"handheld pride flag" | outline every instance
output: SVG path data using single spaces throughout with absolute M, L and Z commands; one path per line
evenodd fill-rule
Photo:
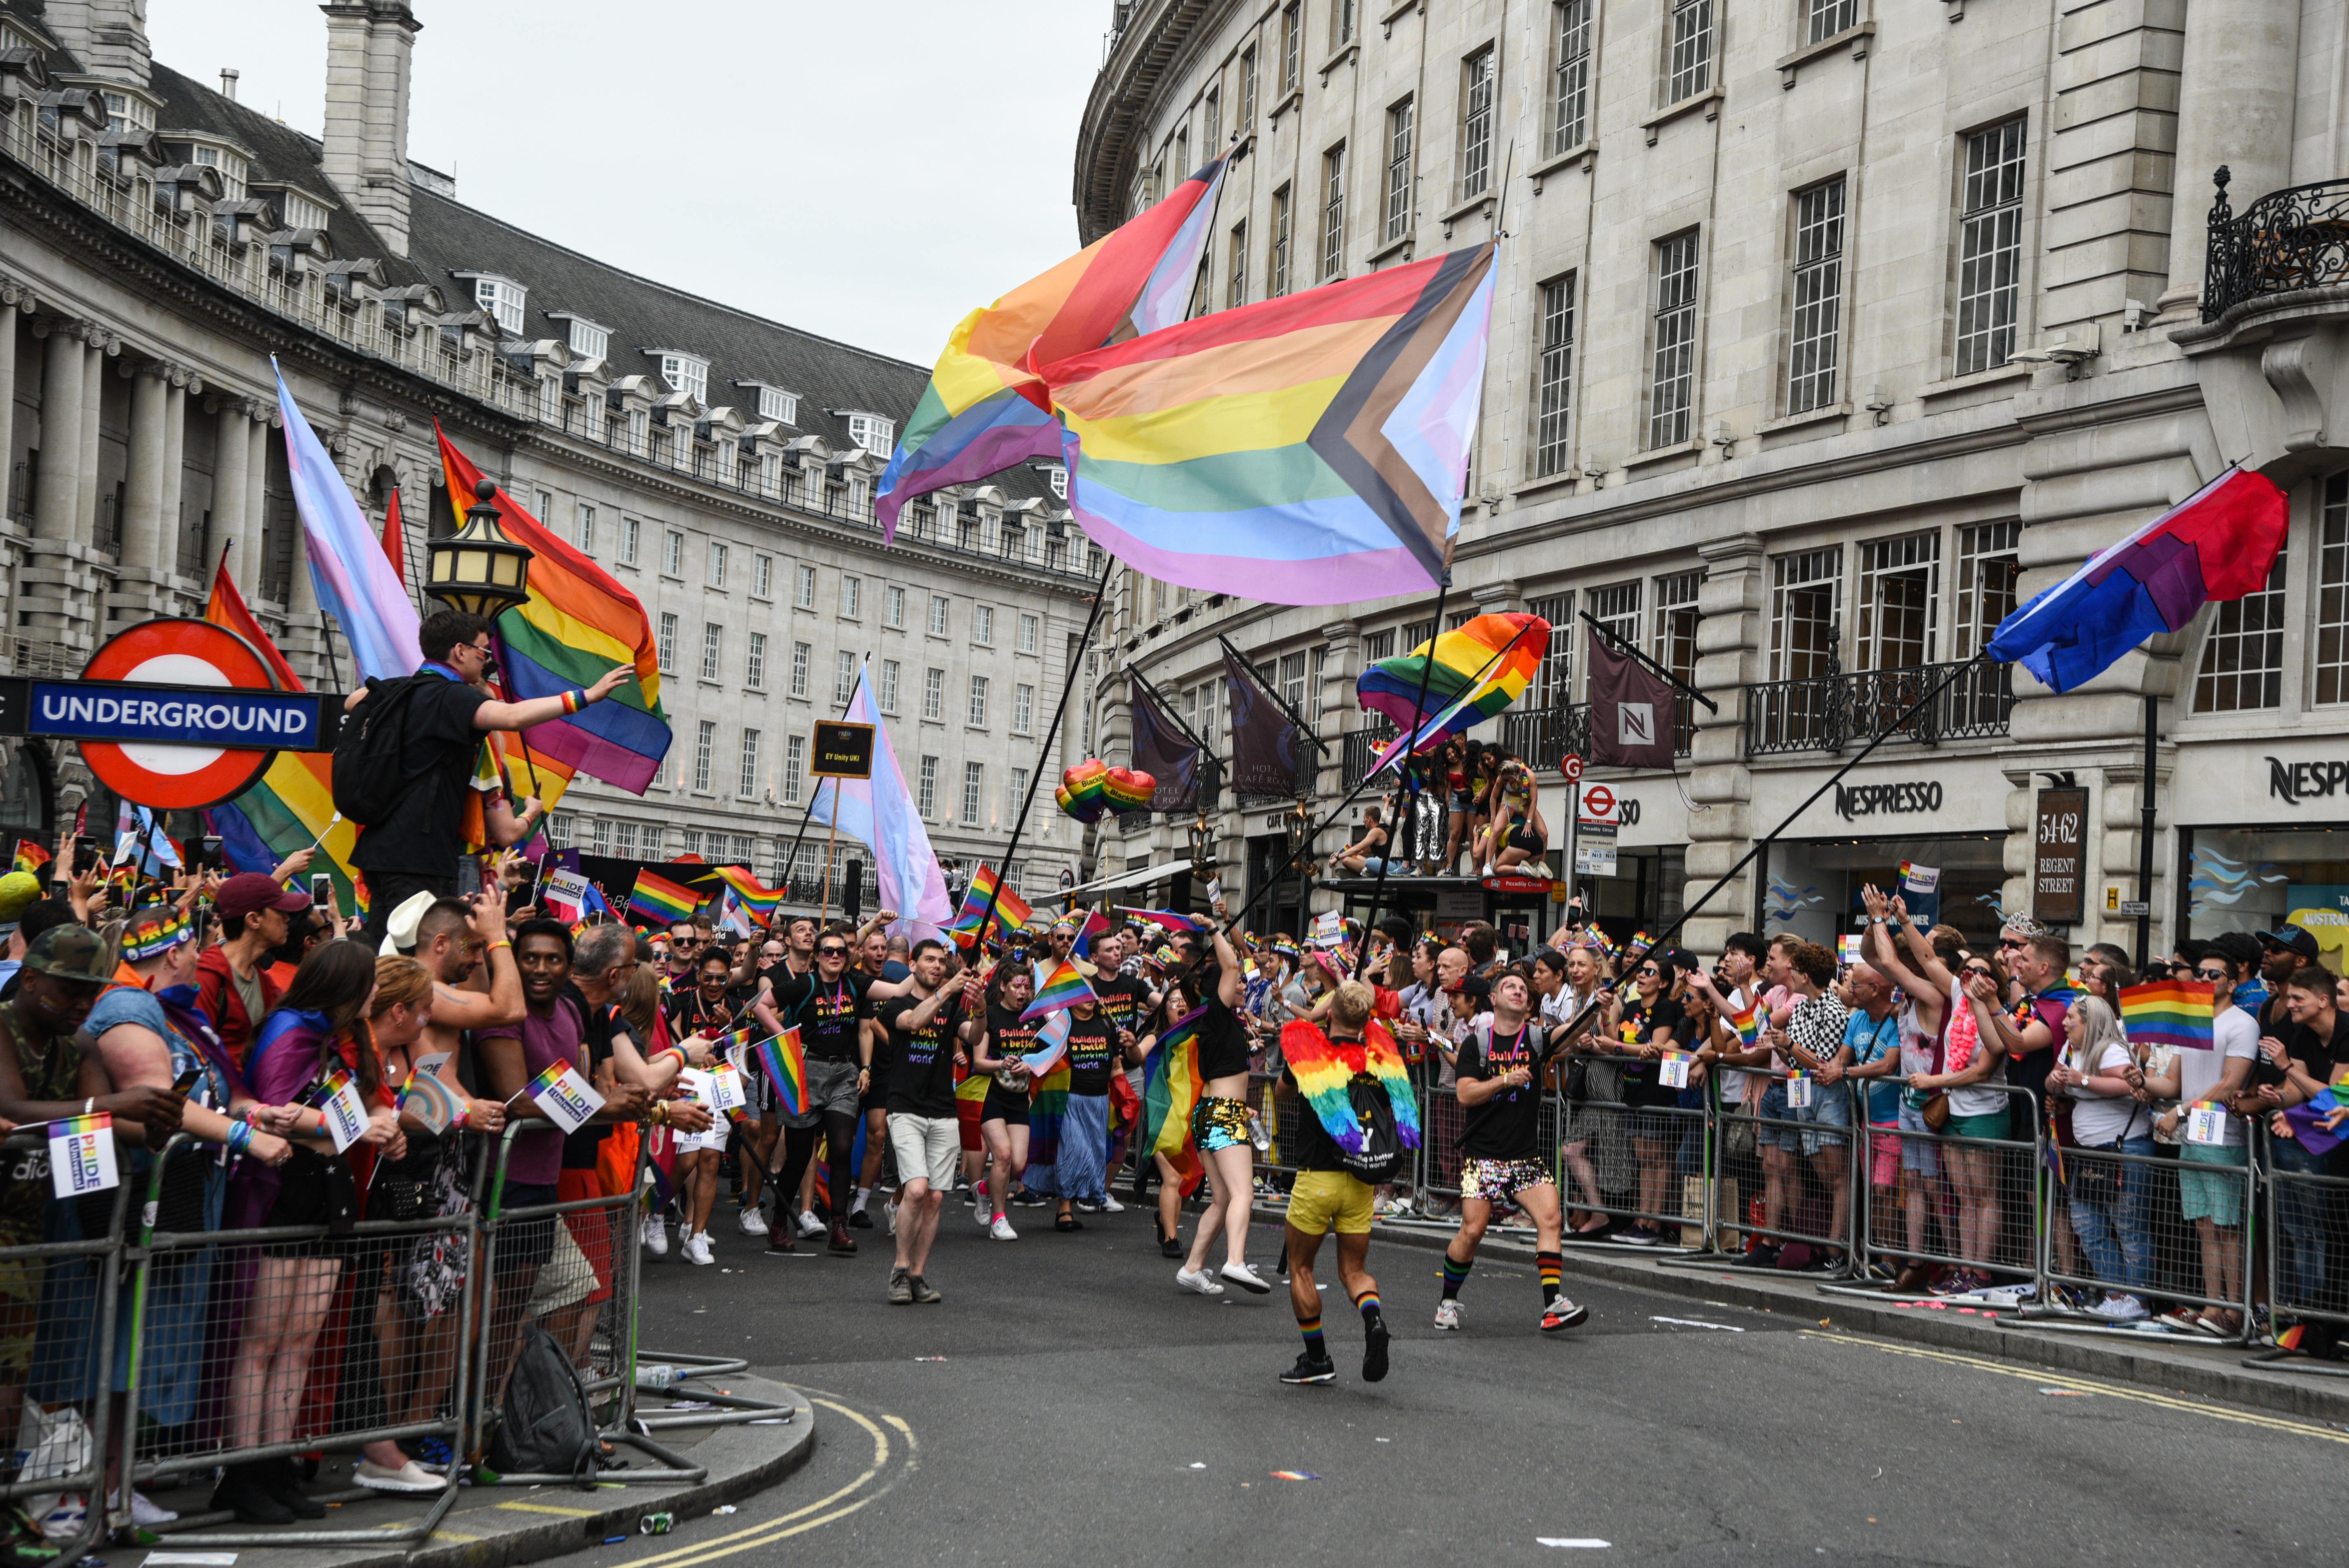
M 2206 1051 L 2214 1049 L 2214 1004 L 2210 986 L 2172 979 L 2127 987 L 2120 992 L 2121 1016 L 2127 1036 L 2132 1043 L 2142 1046 L 2167 1045 L 2176 1048 Z
M 20 839 L 16 844 L 13 870 L 35 874 L 54 857 L 33 840 Z
M 663 927 L 690 916 L 698 906 L 699 901 L 692 892 L 650 872 L 640 870 L 628 902 L 629 913 L 640 915 Z
M 53 1195 L 59 1200 L 111 1189 L 119 1184 L 110 1113 L 96 1112 L 50 1122 L 47 1138 Z
M 1021 1015 L 1021 1021 L 1025 1022 L 1049 1012 L 1098 1001 L 1098 997 L 1083 976 L 1071 961 L 1064 959 L 1048 972 L 1043 965 L 1037 965 L 1034 997 Z
M 400 1111 L 413 1111 L 435 1136 L 465 1119 L 464 1103 L 435 1074 L 418 1068 L 412 1071 L 398 1099 Z
M 605 1099 L 577 1071 L 559 1060 L 548 1064 L 524 1089 L 535 1104 L 566 1135 L 577 1130 L 604 1107 Z
M 1039 1047 L 1018 1058 L 1025 1067 L 1032 1081 L 1043 1079 L 1063 1065 L 1071 1031 L 1071 1017 L 1064 1009 L 1057 1013 L 1040 1028 L 1034 1037 Z
M 788 1117 L 806 1114 L 807 1095 L 803 1053 L 798 1029 L 794 1027 L 755 1047 L 758 1060 L 776 1095 L 779 1110 Z
M 998 892 L 998 873 L 983 863 L 975 872 L 962 903 L 948 931 L 959 946 L 969 949 L 980 943 L 979 925 L 992 899 L 995 903 L 995 915 L 987 934 L 988 938 L 1000 937 L 1004 933 L 1027 927 L 1033 912 L 1015 891 L 1006 888 Z

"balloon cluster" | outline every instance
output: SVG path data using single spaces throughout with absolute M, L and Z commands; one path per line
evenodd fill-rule
M 1110 767 L 1097 759 L 1089 759 L 1067 769 L 1055 796 L 1058 806 L 1066 815 L 1091 825 L 1106 813 L 1146 810 L 1156 789 L 1153 775 L 1130 769 Z

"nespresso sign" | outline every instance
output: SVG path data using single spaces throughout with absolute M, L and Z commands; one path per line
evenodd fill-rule
M 1872 815 L 1929 813 L 1941 810 L 1945 792 L 1941 782 L 1930 780 L 1853 786 L 1837 785 L 1835 790 L 1835 810 L 1845 820 Z
M 2271 796 L 2294 806 L 2303 799 L 2329 799 L 2349 794 L 2349 759 L 2288 762 L 2268 755 Z

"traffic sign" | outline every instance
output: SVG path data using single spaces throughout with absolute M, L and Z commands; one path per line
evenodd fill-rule
M 1584 769 L 1584 759 L 1578 755 L 1569 753 L 1562 758 L 1559 766 L 1560 772 L 1566 780 L 1570 783 L 1580 780 Z
M 125 799 L 161 810 L 214 805 L 239 794 L 269 766 L 278 748 L 313 749 L 326 742 L 316 695 L 231 696 L 278 692 L 272 671 L 257 652 L 233 631 L 192 618 L 160 618 L 126 629 L 99 648 L 83 671 L 83 682 L 122 683 L 112 688 L 48 681 L 30 682 L 27 733 L 105 735 L 81 740 L 81 753 L 96 777 Z

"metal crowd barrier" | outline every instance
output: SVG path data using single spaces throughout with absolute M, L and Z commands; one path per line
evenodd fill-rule
M 2275 1140 L 2262 1129 L 2260 1135 L 2259 1182 L 2267 1195 L 2266 1240 L 2268 1297 L 2275 1316 L 2343 1326 L 2344 1336 L 2349 1336 L 2349 1179 L 2297 1168 L 2316 1162 L 2301 1154 L 2279 1156 Z M 2272 1349 L 2247 1358 L 2246 1365 L 2268 1367 L 2289 1353 Z M 2296 1368 L 2334 1377 L 2349 1377 L 2349 1367 L 2312 1366 Z
M 1873 1130 L 1860 1192 L 1862 1273 L 1898 1274 L 1907 1264 L 1968 1271 L 1992 1282 L 2035 1280 L 2040 1267 L 2042 1220 L 2037 1173 L 2045 1163 L 2046 1133 L 2026 1089 L 2003 1083 L 1981 1083 L 1968 1088 L 1999 1093 L 2006 1104 L 2008 1137 L 1985 1140 L 1929 1131 Z M 2012 1130 L 2019 1119 L 2031 1135 L 2017 1139 Z

